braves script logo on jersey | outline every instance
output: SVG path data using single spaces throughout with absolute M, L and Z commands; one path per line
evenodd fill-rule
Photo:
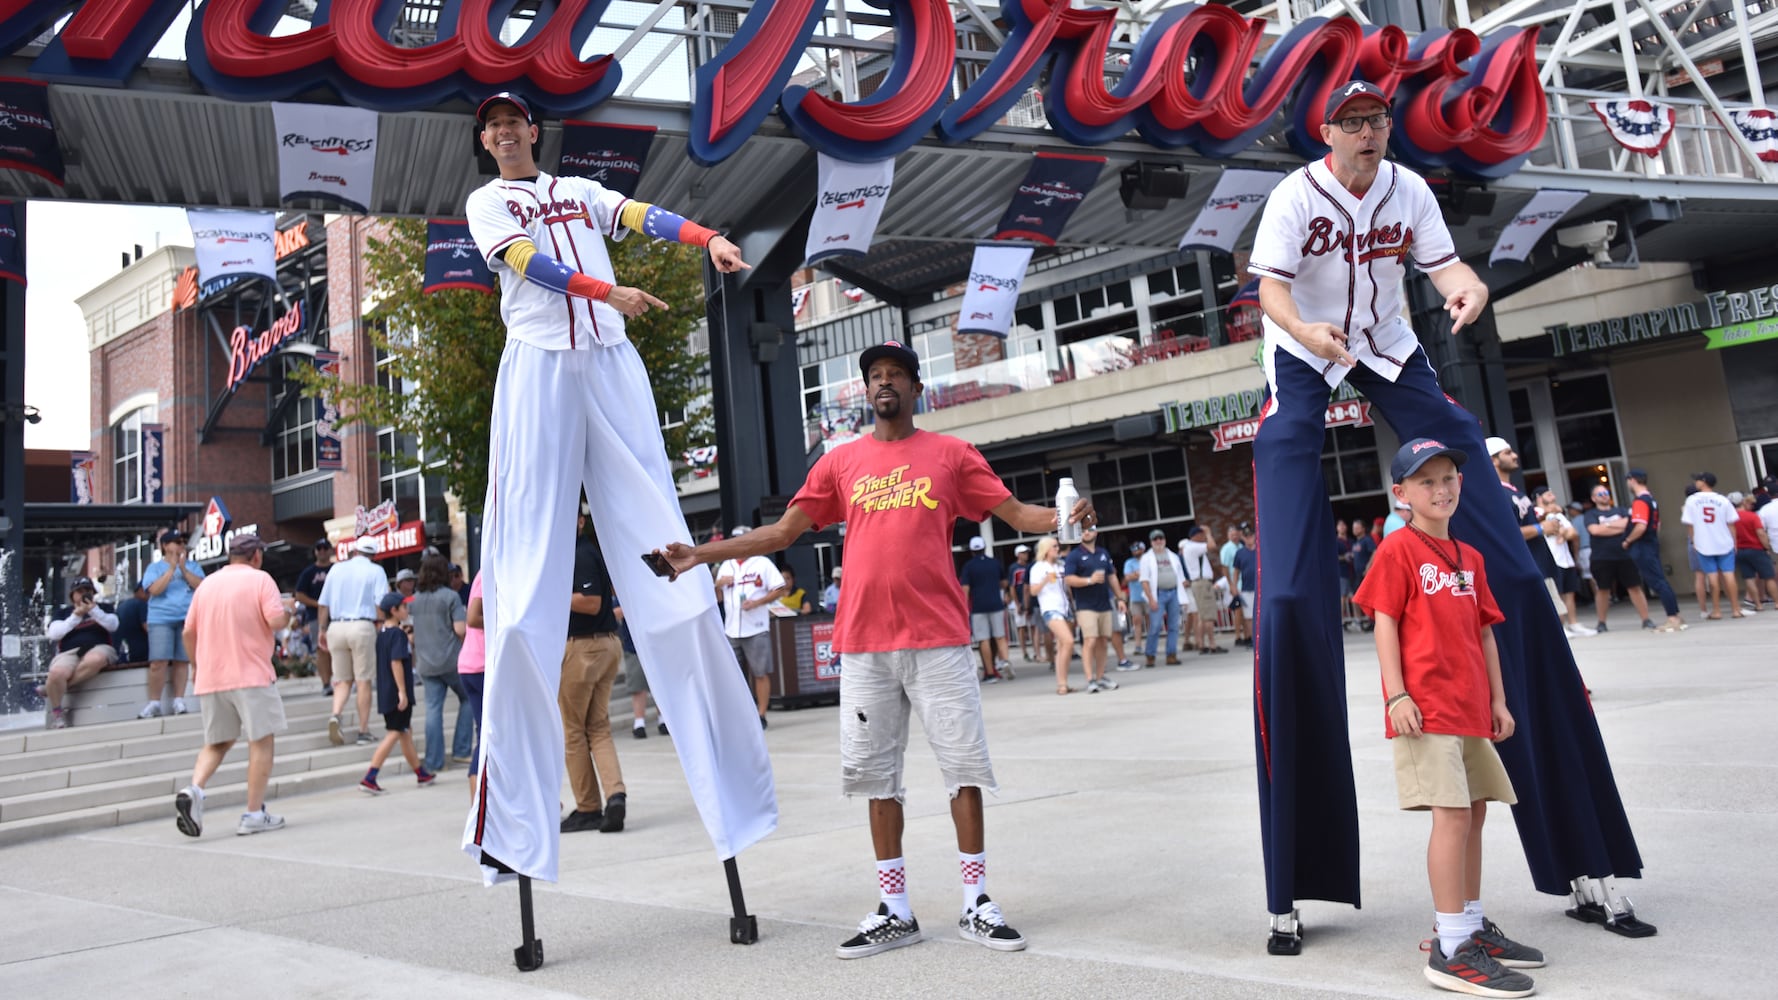
M 887 476 L 863 476 L 855 480 L 848 505 L 864 512 L 872 512 L 913 506 L 917 503 L 931 510 L 939 508 L 939 501 L 929 496 L 933 484 L 930 477 L 907 478 L 909 465 L 895 467 Z
M 576 199 L 564 199 L 540 202 L 536 205 L 524 205 L 509 199 L 506 203 L 507 210 L 522 227 L 528 228 L 532 222 L 542 220 L 546 226 L 578 220 L 592 226 L 592 216 L 585 203 Z
M 1421 589 L 1427 596 L 1434 596 L 1446 589 L 1450 590 L 1453 596 L 1474 598 L 1473 581 L 1473 573 L 1466 570 L 1447 572 L 1430 563 L 1422 563 L 1419 568 L 1419 574 Z
M 1414 237 L 1412 228 L 1404 226 L 1399 222 L 1354 235 L 1338 230 L 1333 220 L 1322 216 L 1318 216 L 1311 220 L 1302 249 L 1303 256 L 1321 256 L 1336 252 L 1348 257 L 1355 257 L 1358 264 L 1385 257 L 1403 257 L 1409 253 Z

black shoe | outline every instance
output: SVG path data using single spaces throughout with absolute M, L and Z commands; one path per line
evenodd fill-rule
M 604 807 L 603 820 L 599 827 L 600 833 L 621 832 L 624 827 L 627 797 L 626 793 L 615 793 L 607 799 Z
M 647 728 L 645 724 L 639 724 L 634 726 L 632 731 L 634 739 L 647 739 Z
M 836 950 L 837 958 L 853 959 L 872 955 L 918 942 L 922 936 L 917 920 L 911 917 L 905 921 L 889 912 L 886 903 L 880 903 L 878 909 L 861 922 L 856 935 L 842 943 Z
M 669 734 L 669 730 L 667 725 L 664 721 L 660 721 L 657 727 L 659 733 L 664 736 Z
M 1005 951 L 1023 950 L 1026 946 L 1026 941 L 1021 934 L 1006 924 L 999 907 L 985 895 L 979 895 L 974 906 L 962 912 L 958 921 L 958 932 L 962 939 L 975 942 L 994 950 Z
M 562 820 L 560 826 L 560 833 L 566 833 L 579 832 L 589 830 L 601 829 L 604 816 L 600 811 L 586 812 L 575 810 Z
M 1608 631 L 1608 624 L 1604 621 L 1598 621 L 1595 627 L 1596 632 L 1602 634 Z
M 768 721 L 766 717 L 762 715 L 759 719 L 762 730 L 768 728 Z

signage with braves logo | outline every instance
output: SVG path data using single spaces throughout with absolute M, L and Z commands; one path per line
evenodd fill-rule
M 224 501 L 219 496 L 211 496 L 201 521 L 200 529 L 203 537 L 213 537 L 221 535 L 232 522 L 232 517 Z
M 1214 451 L 1226 451 L 1238 444 L 1250 444 L 1255 440 L 1261 421 L 1257 419 L 1242 419 L 1221 424 L 1213 429 Z M 1366 401 L 1345 401 L 1329 404 L 1325 414 L 1325 426 L 1329 428 L 1345 426 L 1362 427 L 1371 426 L 1370 403 Z
M 1055 245 L 1069 219 L 1091 190 L 1105 163 L 1105 157 L 1073 154 L 1037 152 L 994 234 L 993 239 L 1028 240 L 1050 246 Z
M 23 286 L 27 284 L 25 263 L 13 203 L 8 201 L 0 201 L 0 279 L 11 280 Z
M 61 187 L 64 182 L 64 166 L 50 112 L 46 84 L 35 80 L 0 76 L 0 168 L 23 171 L 42 177 Z M 33 15 L 28 10 L 26 15 L 42 17 L 41 11 Z
M 1033 250 L 1029 247 L 978 245 L 975 251 L 957 322 L 957 332 L 979 332 L 1004 338 L 1009 332 L 1019 293 Z
M 222 279 L 243 276 L 257 276 L 275 280 L 276 259 L 275 213 L 264 212 L 205 209 L 187 209 L 188 221 L 193 232 L 194 250 L 200 285 L 208 292 Z
M 1237 240 L 1260 210 L 1269 194 L 1284 175 L 1272 171 L 1225 169 L 1219 178 L 1215 188 L 1179 242 L 1178 249 L 1201 249 L 1232 253 Z
M 839 653 L 834 650 L 833 645 L 834 626 L 830 621 L 811 624 L 811 639 L 813 654 L 815 679 L 823 681 L 838 681 L 841 677 L 841 659 Z
M 359 108 L 273 102 L 271 106 L 278 139 L 281 202 L 299 198 L 324 199 L 357 212 L 366 212 L 372 201 L 378 127 L 377 112 Z
M 388 499 L 371 508 L 367 509 L 361 505 L 355 508 L 355 535 L 360 536 L 377 534 L 391 530 L 396 527 L 399 517 L 394 499 Z
M 1490 255 L 1489 265 L 1501 260 L 1524 261 L 1544 234 L 1588 195 L 1585 191 L 1545 189 L 1537 192 L 1502 230 Z
M 1652 157 L 1657 156 L 1672 137 L 1677 115 L 1673 108 L 1643 99 L 1622 100 L 1592 100 L 1587 105 L 1604 124 L 1614 140 L 1626 149 Z
M 70 502 L 77 504 L 95 504 L 94 475 L 97 463 L 96 456 L 90 452 L 72 452 L 71 457 L 71 485 Z
M 303 301 L 298 298 L 292 302 L 289 310 L 266 329 L 256 334 L 246 325 L 236 327 L 229 337 L 231 355 L 226 387 L 228 392 L 234 392 L 261 362 L 273 354 L 287 341 L 305 330 Z
M 894 160 L 887 159 L 870 162 L 849 162 L 823 153 L 818 155 L 818 195 L 805 246 L 805 265 L 836 256 L 863 256 L 868 252 L 893 184 Z
M 316 451 L 316 469 L 321 470 L 343 470 L 343 440 L 338 425 L 340 414 L 332 393 L 324 393 L 314 401 L 317 408 L 315 423 Z M 341 354 L 331 351 L 317 351 L 313 360 L 316 371 L 324 378 L 338 380 L 342 377 Z
M 143 503 L 156 504 L 164 502 L 164 424 L 141 424 L 141 495 Z
M 492 293 L 495 281 L 481 254 L 477 251 L 466 220 L 428 220 L 423 292 L 428 294 L 447 289 L 466 289 Z
M 562 149 L 557 175 L 585 177 L 627 197 L 634 197 L 656 132 L 655 126 L 613 124 L 570 120 L 562 124 Z
M 419 552 L 425 548 L 426 540 L 423 522 L 417 520 L 396 524 L 380 532 L 367 536 L 377 548 L 371 557 L 380 560 Z M 335 542 L 336 557 L 341 560 L 351 558 L 357 538 L 349 538 Z

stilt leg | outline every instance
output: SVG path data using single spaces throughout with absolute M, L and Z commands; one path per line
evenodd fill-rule
M 515 963 L 521 972 L 535 971 L 543 965 L 543 943 L 535 935 L 531 878 L 520 875 L 519 880 L 519 894 L 522 944 L 514 950 Z
M 756 918 L 747 913 L 736 861 L 733 857 L 724 860 L 725 874 L 734 914 L 729 923 L 731 944 L 749 945 L 758 942 L 758 930 Z
M 1299 920 L 1299 910 L 1293 909 L 1289 914 L 1270 914 L 1270 932 L 1267 944 L 1267 952 L 1272 955 L 1298 955 L 1301 951 L 1303 926 Z
M 1573 919 L 1602 925 L 1605 929 L 1626 937 L 1641 938 L 1656 935 L 1657 927 L 1637 919 L 1632 901 L 1617 891 L 1614 876 L 1595 878 L 1582 876 L 1572 880 L 1573 892 L 1570 899 L 1576 904 L 1565 913 Z

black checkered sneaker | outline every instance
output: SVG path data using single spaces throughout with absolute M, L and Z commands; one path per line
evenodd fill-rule
M 837 958 L 852 959 L 870 956 L 918 942 L 922 936 L 917 920 L 911 916 L 904 920 L 890 913 L 886 903 L 880 903 L 876 912 L 868 916 L 860 923 L 857 934 L 836 948 Z
M 1495 923 L 1484 918 L 1482 928 L 1472 935 L 1472 940 L 1481 945 L 1488 955 L 1507 968 L 1540 968 L 1545 965 L 1544 954 L 1539 950 L 1512 940 L 1505 935 Z
M 1422 944 L 1422 949 L 1430 952 L 1428 963 L 1423 970 L 1426 979 L 1438 988 L 1476 996 L 1499 998 L 1517 998 L 1529 996 L 1535 991 L 1532 979 L 1522 973 L 1506 969 L 1491 957 L 1475 939 L 1467 940 L 1449 959 L 1443 954 L 1440 941 L 1435 938 Z
M 958 932 L 963 939 L 975 942 L 994 950 L 1013 951 L 1023 950 L 1026 946 L 1026 941 L 1020 933 L 1008 926 L 998 906 L 985 894 L 977 897 L 976 904 L 959 915 Z

